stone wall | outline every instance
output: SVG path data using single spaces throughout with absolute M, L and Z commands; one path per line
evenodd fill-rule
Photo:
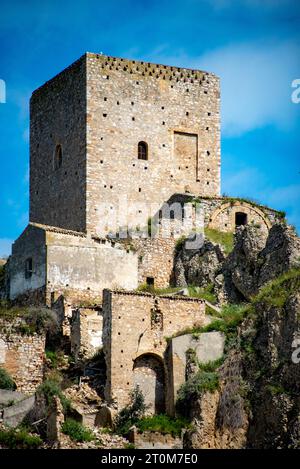
M 87 54 L 87 227 L 93 232 L 109 230 L 121 197 L 127 197 L 130 212 L 128 218 L 129 226 L 145 225 L 149 216 L 153 215 L 160 205 L 175 192 L 189 192 L 208 195 L 219 195 L 220 187 L 220 124 L 219 101 L 219 80 L 215 75 L 200 71 L 127 60 L 95 54 Z M 141 140 L 148 144 L 148 160 L 138 159 L 138 144 Z M 106 204 L 108 213 L 108 223 L 103 227 L 99 206 L 100 202 Z
M 135 239 L 131 240 L 131 244 L 137 252 L 138 258 L 138 285 L 147 284 L 147 279 L 153 278 L 155 288 L 165 288 L 169 286 L 172 279 L 172 274 L 173 270 L 176 239 L 172 237 L 165 238 L 159 237 L 154 238 L 140 239 L 141 240 Z
M 197 194 L 218 195 L 220 190 L 220 144 L 219 79 L 213 74 L 200 71 L 115 58 L 97 54 L 87 53 L 73 64 L 34 92 L 31 99 L 30 118 L 30 221 L 81 231 L 89 230 L 93 233 L 108 232 L 114 223 L 114 210 L 119 204 L 119 196 L 126 196 L 130 207 L 129 225 L 133 226 L 147 223 L 147 218 L 155 212 L 154 203 L 159 205 L 176 192 L 192 192 Z M 142 140 L 148 145 L 148 160 L 138 159 L 138 144 Z M 100 204 L 106 204 L 108 218 L 104 224 Z M 59 145 L 61 149 L 61 164 L 57 167 L 56 156 Z
M 163 385 L 163 395 L 165 403 L 169 396 L 169 379 L 165 357 L 167 343 L 166 338 L 185 328 L 203 324 L 205 316 L 205 301 L 197 299 L 167 296 L 158 297 L 148 294 L 105 290 L 103 300 L 103 343 L 107 369 L 106 397 L 110 403 L 115 402 L 118 407 L 122 407 L 127 404 L 129 393 L 137 383 L 143 388 L 143 382 L 138 383 L 134 378 L 138 377 L 135 373 L 137 366 L 145 378 L 146 386 L 143 390 L 147 401 L 152 411 L 156 411 L 153 399 L 153 389 L 146 389 L 148 385 L 152 386 L 156 379 L 159 386 Z M 141 357 L 148 358 L 149 366 L 145 362 L 141 363 Z M 163 384 L 160 378 L 163 374 Z
M 178 437 L 174 437 L 170 434 L 163 434 L 158 432 L 154 432 L 148 431 L 141 433 L 134 427 L 131 431 L 129 435 L 129 441 L 134 445 L 136 449 L 163 449 L 167 450 L 174 449 L 181 449 L 183 446 L 182 439 Z
M 32 225 L 29 225 L 15 242 L 12 246 L 12 254 L 9 263 L 10 289 L 10 299 L 14 299 L 19 296 L 29 291 L 33 292 L 44 288 L 46 284 L 46 232 Z M 34 259 L 34 264 L 32 274 L 30 277 L 26 276 L 25 269 L 25 263 L 28 258 Z
M 15 299 L 23 295 L 28 296 L 28 301 L 40 298 L 36 291 L 46 289 L 45 294 L 47 305 L 53 303 L 61 295 L 67 296 L 77 303 L 86 301 L 95 302 L 101 301 L 103 288 L 122 288 L 130 290 L 138 287 L 138 257 L 134 252 L 125 250 L 123 246 L 107 240 L 94 239 L 81 232 L 76 233 L 43 225 L 30 224 L 21 236 L 14 244 L 10 264 L 10 298 Z M 32 275 L 26 279 L 25 264 L 28 258 L 32 258 Z
M 98 351 L 102 348 L 103 344 L 102 340 L 103 322 L 102 308 L 98 307 L 99 308 L 80 308 L 74 311 L 73 312 L 71 324 L 71 351 L 74 355 L 75 359 L 84 358 L 91 358 Z
M 205 363 L 222 358 L 224 351 L 225 337 L 223 333 L 213 331 L 206 333 L 202 333 L 199 337 L 195 337 L 191 334 L 185 334 L 174 338 L 170 341 L 169 348 L 169 366 L 171 378 L 173 395 L 171 399 L 168 402 L 168 411 L 171 415 L 175 415 L 175 405 L 177 398 L 177 393 L 181 385 L 186 381 L 187 375 L 187 351 L 191 349 L 195 351 L 195 355 L 200 363 Z
M 174 216 L 177 222 L 169 232 L 176 234 L 180 233 L 185 234 L 193 228 L 198 230 L 204 227 L 208 227 L 219 231 L 228 232 L 234 232 L 236 228 L 236 224 L 235 213 L 244 213 L 247 217 L 247 224 L 252 224 L 260 227 L 267 233 L 273 224 L 282 221 L 282 212 L 270 208 L 256 203 L 237 198 L 223 197 L 210 197 L 182 194 L 174 194 L 167 202 L 170 207 L 177 207 L 177 214 Z M 182 219 L 182 211 L 178 209 L 181 205 L 185 207 L 186 214 L 185 219 Z M 160 225 L 166 222 L 162 220 Z
M 86 228 L 86 60 L 84 56 L 34 92 L 31 98 L 30 107 L 30 221 L 84 232 Z M 62 163 L 60 167 L 56 167 L 55 160 L 55 152 L 58 145 L 61 145 L 62 153 Z
M 45 336 L 40 334 L 26 335 L 18 332 L 18 324 L 10 320 L 6 322 L 1 321 L 0 328 L 0 367 L 5 368 L 12 377 L 16 384 L 17 390 L 26 394 L 34 393 L 36 389 L 43 381 L 44 365 Z

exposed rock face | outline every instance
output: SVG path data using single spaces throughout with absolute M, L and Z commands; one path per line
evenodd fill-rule
M 176 286 L 196 285 L 205 288 L 210 282 L 214 284 L 215 290 L 219 303 L 223 303 L 227 301 L 235 303 L 248 300 L 257 293 L 261 286 L 292 268 L 300 266 L 300 240 L 296 235 L 293 229 L 283 224 L 274 224 L 268 235 L 264 230 L 251 225 L 242 226 L 237 228 L 235 236 L 235 244 L 233 250 L 226 259 L 220 246 L 206 240 L 200 249 L 186 249 L 183 245 L 176 255 L 174 266 L 174 278 Z
M 269 281 L 292 268 L 300 266 L 300 240 L 296 235 L 293 229 L 282 224 L 275 224 L 270 230 L 268 237 L 263 231 L 251 226 L 247 226 L 238 228 L 235 237 L 235 245 L 232 252 L 223 264 L 222 272 L 224 277 L 224 283 L 225 295 L 229 300 L 234 301 L 240 294 L 242 299 L 248 300 L 258 292 L 259 288 Z
M 300 290 L 298 282 L 295 293 L 288 298 L 283 307 L 268 306 L 264 301 L 257 308 L 258 318 L 255 325 L 256 333 L 253 340 L 254 356 L 246 356 L 244 360 L 245 366 L 246 378 L 251 385 L 251 392 L 250 396 L 252 413 L 248 433 L 248 446 L 254 448 L 300 448 L 300 341 Z M 294 339 L 298 339 L 298 355 L 295 345 Z M 297 354 L 299 360 L 295 360 Z
M 265 246 L 267 238 L 267 234 L 261 230 L 251 226 L 237 228 L 235 236 L 235 244 L 232 252 L 224 263 L 222 271 L 225 279 L 224 285 L 227 295 L 230 300 L 235 300 L 234 295 L 240 294 L 245 298 L 250 298 L 257 288 L 257 277 L 254 275 L 257 268 L 257 260 L 260 252 Z
M 183 246 L 177 254 L 174 265 L 174 272 L 175 284 L 178 286 L 195 285 L 203 287 L 210 283 L 213 283 L 217 272 L 220 268 L 225 257 L 219 245 L 216 245 L 209 241 L 205 240 L 204 243 L 200 249 L 187 249 Z
M 186 448 L 300 448 L 300 275 L 282 282 L 280 293 L 273 292 L 252 305 L 251 312 L 241 325 L 236 342 L 219 371 L 220 389 L 212 394 L 205 393 L 198 399 L 191 403 L 191 415 L 195 429 L 186 433 L 184 444 Z M 295 339 L 299 339 L 297 351 Z
M 300 267 L 300 239 L 296 234 L 292 228 L 281 224 L 275 224 L 270 231 L 265 248 L 259 253 L 257 271 L 255 272 L 257 277 L 257 286 L 260 287 L 268 281 L 277 277 L 284 272 L 285 272 L 293 267 Z
M 192 418 L 193 426 L 197 430 L 191 430 L 186 433 L 184 437 L 184 446 L 190 448 L 199 448 L 197 449 L 212 448 L 218 449 L 225 448 L 243 448 L 246 444 L 246 438 L 248 426 L 248 418 L 245 408 L 243 399 L 241 396 L 243 383 L 242 376 L 242 362 L 240 352 L 232 351 L 220 370 L 220 390 L 212 393 L 206 392 L 198 399 L 191 404 L 190 417 Z

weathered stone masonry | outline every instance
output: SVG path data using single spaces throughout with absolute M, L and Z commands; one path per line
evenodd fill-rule
M 0 329 L 0 366 L 6 369 L 10 374 L 15 382 L 18 391 L 28 394 L 33 393 L 43 380 L 44 366 L 45 334 L 38 334 L 26 335 L 19 332 L 18 328 L 20 321 L 16 320 L 13 323 L 11 319 L 9 321 L 1 320 Z
M 115 403 L 120 408 L 128 403 L 129 393 L 135 385 L 139 384 L 152 411 L 163 411 L 167 406 L 173 409 L 174 402 L 170 403 L 170 399 L 174 396 L 172 389 L 171 378 L 168 374 L 165 354 L 167 346 L 166 338 L 185 328 L 203 324 L 205 315 L 205 302 L 199 299 L 164 296 L 157 297 L 149 294 L 105 290 L 103 298 L 103 341 L 107 370 L 106 397 L 110 403 Z
M 30 221 L 80 231 L 109 231 L 114 215 L 112 211 L 109 215 L 108 226 L 101 226 L 102 218 L 98 208 L 100 203 L 107 203 L 109 209 L 118 205 L 120 195 L 126 195 L 132 210 L 129 219 L 129 226 L 144 225 L 151 213 L 146 213 L 136 205 L 146 203 L 160 205 L 175 192 L 189 192 L 208 195 L 220 195 L 220 147 L 219 80 L 215 75 L 200 71 L 127 60 L 88 53 L 33 93 L 31 100 L 31 134 Z M 138 159 L 137 148 L 140 141 L 148 143 L 148 161 Z M 56 167 L 55 160 L 58 145 L 62 150 L 61 167 Z
M 10 264 L 10 298 L 14 299 L 26 292 L 31 292 L 31 301 L 44 299 L 40 303 L 46 302 L 49 306 L 61 295 L 73 297 L 76 302 L 96 299 L 101 302 L 103 288 L 120 288 L 133 289 L 137 287 L 138 281 L 137 255 L 132 252 L 128 252 L 121 246 L 106 240 L 95 240 L 83 233 L 75 233 L 43 225 L 30 224 L 13 246 Z M 32 271 L 29 277 L 25 275 L 26 259 L 32 259 Z M 39 295 L 35 294 L 38 289 L 42 293 Z

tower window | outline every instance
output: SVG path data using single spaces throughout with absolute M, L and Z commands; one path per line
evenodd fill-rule
M 142 141 L 141 140 L 138 144 L 138 159 L 144 160 L 148 160 L 148 144 L 146 142 Z
M 58 145 L 56 145 L 54 157 L 54 167 L 56 170 L 60 168 L 62 165 L 63 154 L 62 151 L 62 147 L 59 143 Z
M 235 225 L 238 226 L 246 225 L 247 223 L 247 214 L 242 212 L 236 212 L 235 215 Z
M 27 258 L 25 262 L 25 278 L 28 279 L 32 277 L 33 269 L 33 263 L 32 258 Z

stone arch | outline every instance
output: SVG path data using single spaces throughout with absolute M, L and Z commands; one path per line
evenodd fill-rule
M 236 213 L 245 213 L 247 216 L 247 220 L 248 224 L 255 223 L 253 224 L 261 225 L 261 228 L 268 232 L 272 225 L 269 219 L 260 208 L 249 203 L 242 201 L 238 201 L 224 203 L 212 213 L 210 219 L 209 228 L 218 229 L 216 230 L 231 232 L 235 231 L 235 217 Z
M 134 382 L 134 386 L 138 386 L 145 398 L 145 402 L 148 407 L 147 412 L 153 414 L 163 413 L 165 410 L 165 373 L 163 361 L 161 357 L 153 353 L 144 353 L 135 359 L 133 368 Z

